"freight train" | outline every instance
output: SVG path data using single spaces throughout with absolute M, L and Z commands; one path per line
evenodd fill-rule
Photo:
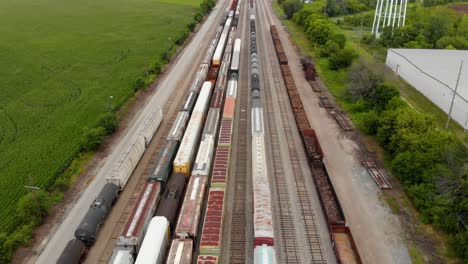
M 169 225 L 168 231 L 174 226 L 178 209 L 182 200 L 186 184 L 186 175 L 176 173 L 171 175 L 174 160 L 177 154 L 190 118 L 195 107 L 199 93 L 207 77 L 209 69 L 213 61 L 212 59 L 224 27 L 219 26 L 211 42 L 203 60 L 190 87 L 190 91 L 178 115 L 162 149 L 155 160 L 153 168 L 144 186 L 137 203 L 126 224 L 117 242 L 109 263 L 133 263 L 136 258 L 138 252 L 143 245 L 143 238 L 152 221 L 154 215 L 165 218 Z M 146 119 L 128 146 L 119 155 L 118 161 L 113 166 L 112 173 L 106 177 L 107 183 L 93 203 L 75 233 L 77 238 L 69 242 L 62 253 L 57 263 L 80 263 L 84 259 L 89 247 L 93 244 L 99 230 L 118 196 L 119 191 L 123 189 L 162 120 L 162 109 L 155 109 Z M 207 109 L 205 104 L 202 109 Z
M 330 232 L 332 243 L 338 263 L 362 263 L 360 256 L 355 244 L 349 228 L 346 224 L 345 217 L 324 163 L 323 162 L 324 155 L 317 136 L 314 130 L 312 129 L 308 120 L 288 64 L 287 58 L 284 52 L 282 44 L 275 26 L 271 25 L 270 30 L 275 47 L 281 70 L 298 129 L 301 133 L 303 143 L 306 154 L 308 158 L 314 181 Z M 315 70 L 310 61 L 303 61 L 303 65 L 306 72 L 306 80 L 315 80 Z
M 256 29 L 255 8 L 253 1 L 250 1 L 250 8 L 251 12 L 250 21 L 250 64 L 251 76 L 250 80 L 251 110 L 252 161 L 253 206 L 254 244 L 254 263 L 276 263 L 276 257 L 274 245 L 275 243 L 273 227 L 273 220 L 271 200 L 271 194 L 268 179 L 268 172 L 266 159 L 263 106 L 262 105 L 260 85 L 260 66 L 258 62 L 257 39 Z

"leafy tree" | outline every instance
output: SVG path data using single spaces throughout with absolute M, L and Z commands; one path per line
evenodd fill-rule
M 346 39 L 345 35 L 344 35 L 340 33 L 339 34 L 335 34 L 331 36 L 330 40 L 338 44 L 339 48 L 342 49 L 345 47 Z
M 444 36 L 437 41 L 436 46 L 437 48 L 441 49 L 445 49 L 450 47 L 452 48 L 461 50 L 468 49 L 468 41 L 465 37 L 457 36 Z
M 90 128 L 92 129 L 86 128 L 84 129 L 84 133 L 81 146 L 82 150 L 86 152 L 91 151 L 93 151 L 97 149 L 101 143 L 103 139 L 106 134 L 106 132 L 105 128 L 101 127 L 96 127 L 98 128 Z
M 99 126 L 104 128 L 106 132 L 106 134 L 110 134 L 114 133 L 116 129 L 117 129 L 119 124 L 116 115 L 113 113 L 108 113 L 100 116 L 99 120 Z
M 357 0 L 345 0 L 345 5 L 346 13 L 350 14 L 364 11 L 368 9 L 366 5 Z
M 336 42 L 332 40 L 328 40 L 323 48 L 320 49 L 320 56 L 324 57 L 328 57 L 332 55 L 337 53 L 340 49 L 340 47 Z
M 303 7 L 303 2 L 299 0 L 286 0 L 281 3 L 281 7 L 282 7 L 287 17 L 287 19 L 291 19 L 295 13 L 302 9 Z
M 382 83 L 377 86 L 375 90 L 375 95 L 373 99 L 374 105 L 379 111 L 384 110 L 387 105 L 388 102 L 394 97 L 398 97 L 400 94 L 398 88 L 397 89 L 394 85 L 387 83 Z
M 379 127 L 379 119 L 380 119 L 378 115 L 375 111 L 368 111 L 370 112 L 366 112 L 361 115 L 361 119 L 360 121 L 361 127 L 365 133 L 370 135 L 374 135 L 376 134 Z
M 461 232 L 453 236 L 450 241 L 450 245 L 461 259 L 463 263 L 468 263 L 468 226 L 466 226 L 464 231 Z
M 328 0 L 326 1 L 325 10 L 326 14 L 331 17 L 338 16 L 346 13 L 346 10 L 344 5 L 344 1 L 334 0 Z
M 384 81 L 383 75 L 385 70 L 385 66 L 365 57 L 360 57 L 351 67 L 348 72 L 347 91 L 348 95 L 352 101 L 356 101 L 361 98 L 371 98 L 375 89 L 378 85 Z
M 329 60 L 329 65 L 330 69 L 335 70 L 337 70 L 347 68 L 351 65 L 353 61 L 357 56 L 356 52 L 352 49 L 351 48 L 347 48 L 340 50 L 331 56 Z
M 306 32 L 308 36 L 311 40 L 317 44 L 321 45 L 325 44 L 328 39 L 331 32 L 332 31 L 330 22 L 326 19 L 316 19 L 311 23 Z

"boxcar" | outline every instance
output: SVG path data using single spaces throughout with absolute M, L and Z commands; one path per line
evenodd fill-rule
M 192 262 L 193 240 L 189 239 L 174 239 L 172 242 L 166 263 L 167 264 L 191 264 Z
M 154 217 L 150 223 L 139 252 L 135 262 L 135 264 L 162 263 L 164 262 L 170 237 L 170 229 L 168 221 L 165 217 Z
M 166 140 L 160 152 L 159 152 L 151 172 L 147 178 L 150 181 L 157 181 L 161 182 L 163 189 L 167 181 L 172 171 L 172 165 L 179 146 L 179 142 L 174 140 Z
M 206 176 L 192 176 L 188 184 L 181 210 L 179 215 L 178 220 L 176 227 L 175 232 L 176 237 L 181 238 L 193 238 L 197 236 L 199 222 L 200 218 L 201 208 L 203 203 L 206 186 L 208 180 Z
M 212 91 L 212 83 L 210 82 L 204 82 L 201 90 L 196 103 L 193 110 L 194 113 L 202 113 L 204 118 L 206 114 L 208 109 Z
M 186 112 L 191 113 L 194 107 L 197 100 L 198 94 L 197 92 L 193 91 L 191 91 L 187 97 L 183 106 L 181 110 Z
M 274 247 L 270 246 L 262 245 L 263 246 L 259 246 L 255 247 L 254 252 L 254 264 L 276 264 L 276 260 L 275 251 Z
M 181 143 L 177 154 L 174 160 L 173 165 L 173 172 L 179 172 L 184 173 L 188 178 L 191 171 L 191 166 L 195 156 L 197 149 L 199 139 L 201 134 L 203 121 L 202 117 L 202 113 L 193 113 L 189 122 L 184 136 Z
M 182 112 L 179 112 L 169 133 L 166 139 L 169 140 L 176 140 L 180 142 L 181 141 L 185 131 L 189 118 L 189 113 L 185 111 L 180 111 Z

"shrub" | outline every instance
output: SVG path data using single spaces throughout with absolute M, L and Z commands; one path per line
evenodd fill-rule
M 379 119 L 380 119 L 378 115 L 375 111 L 369 111 L 371 112 L 366 112 L 362 114 L 361 115 L 360 124 L 360 128 L 366 133 L 370 135 L 374 135 L 376 134 L 379 127 Z
M 342 69 L 349 67 L 352 63 L 354 59 L 357 56 L 354 50 L 350 48 L 345 48 L 332 55 L 329 60 L 329 68 L 333 70 L 337 70 Z
M 106 134 L 106 130 L 102 127 L 98 127 L 96 128 L 90 128 L 92 129 L 86 128 L 84 129 L 84 133 L 82 141 L 81 146 L 82 151 L 86 152 L 93 151 L 97 149 L 101 143 L 103 139 Z
M 344 48 L 346 43 L 346 38 L 344 34 L 339 33 L 331 36 L 331 38 L 329 39 L 338 44 L 339 48 L 342 49 Z
M 324 57 L 328 57 L 332 55 L 337 53 L 340 49 L 340 47 L 336 42 L 332 40 L 328 40 L 323 48 L 320 49 L 320 56 Z
M 362 98 L 371 98 L 374 91 L 377 86 L 384 81 L 384 76 L 385 66 L 376 62 L 365 57 L 360 57 L 351 67 L 348 73 L 348 78 L 347 93 L 352 101 L 356 101 Z
M 50 206 L 50 200 L 46 192 L 42 191 L 33 191 L 35 192 L 30 192 L 25 195 L 19 199 L 16 211 L 18 218 L 21 222 L 30 222 L 32 221 L 39 224 L 46 215 Z
M 118 127 L 119 124 L 116 115 L 113 113 L 108 113 L 100 116 L 99 121 L 99 126 L 104 128 L 106 132 L 106 134 L 111 134 L 115 132 Z

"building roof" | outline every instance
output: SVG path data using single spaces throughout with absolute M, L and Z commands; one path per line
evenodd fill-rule
M 468 50 L 457 50 L 435 49 L 389 49 L 387 53 L 395 53 L 408 61 L 424 73 L 429 75 L 433 78 L 449 87 L 450 89 L 455 90 L 457 78 L 461 62 L 463 60 L 463 65 L 458 86 L 457 93 L 466 100 L 468 100 Z

